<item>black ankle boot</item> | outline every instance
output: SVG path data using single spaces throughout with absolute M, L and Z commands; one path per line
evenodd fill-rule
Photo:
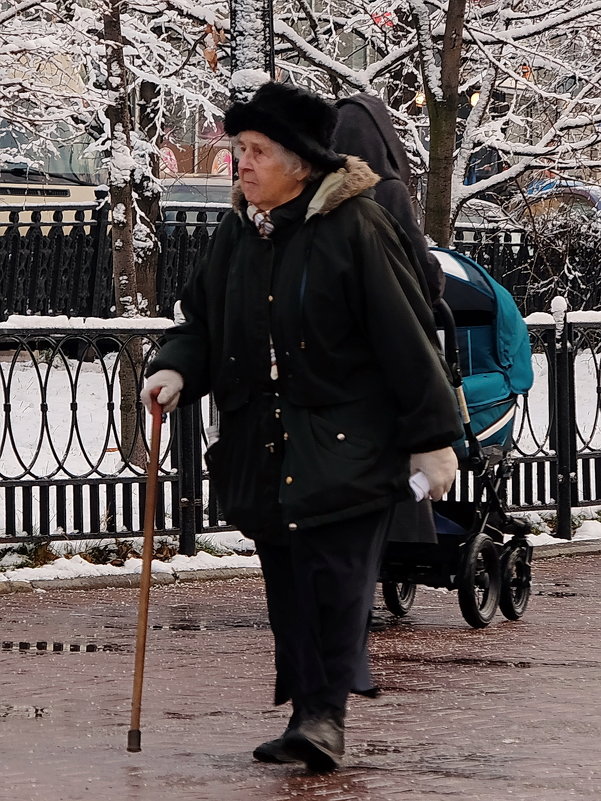
M 289 754 L 286 750 L 284 744 L 284 739 L 298 724 L 300 720 L 300 714 L 296 711 L 294 711 L 283 734 L 279 737 L 265 742 L 259 745 L 253 752 L 253 757 L 260 762 L 269 763 L 293 763 L 298 761 L 295 757 Z
M 282 738 L 282 746 L 286 754 L 304 762 L 310 770 L 317 772 L 328 772 L 336 769 L 339 765 L 344 754 L 344 711 L 333 707 L 330 706 L 304 713 L 298 726 L 286 732 Z

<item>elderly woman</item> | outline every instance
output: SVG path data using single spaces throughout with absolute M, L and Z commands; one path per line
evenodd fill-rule
M 312 771 L 335 769 L 344 753 L 344 718 L 348 693 L 374 694 L 367 658 L 368 623 L 390 511 L 396 501 L 409 496 L 409 473 L 421 470 L 429 480 L 431 497 L 440 498 L 454 480 L 456 462 L 451 443 L 461 434 L 456 406 L 440 357 L 430 309 L 422 294 L 423 282 L 402 229 L 371 197 L 378 178 L 361 160 L 333 153 L 330 146 L 337 110 L 313 93 L 293 86 L 269 83 L 259 88 L 248 103 L 234 103 L 225 115 L 225 130 L 235 141 L 240 179 L 233 189 L 233 205 L 210 241 L 205 257 L 183 291 L 182 308 L 187 322 L 173 329 L 151 366 L 142 397 L 147 406 L 153 394 L 167 412 L 212 391 L 220 413 L 220 435 L 205 456 L 225 519 L 255 540 L 263 571 L 269 616 L 275 642 L 275 704 L 292 701 L 292 715 L 284 734 L 255 748 L 255 759 L 271 762 L 303 761 Z

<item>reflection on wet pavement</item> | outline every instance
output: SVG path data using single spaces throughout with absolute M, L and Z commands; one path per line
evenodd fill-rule
M 273 655 L 261 583 L 258 579 L 220 581 L 152 588 L 141 723 L 142 753 L 125 752 L 130 712 L 138 596 L 136 590 L 52 591 L 3 597 L 0 628 L 1 728 L 3 763 L 0 801 L 329 801 L 567 801 L 572 798 L 596 801 L 601 781 L 598 746 L 601 736 L 601 658 L 596 658 L 601 635 L 599 557 L 591 555 L 536 564 L 536 591 L 524 620 L 512 623 L 498 616 L 487 630 L 471 630 L 462 620 L 454 593 L 419 592 L 412 612 L 398 624 L 376 599 L 377 630 L 370 634 L 375 678 L 385 694 L 372 701 L 355 697 L 349 703 L 346 755 L 342 771 L 329 776 L 309 775 L 302 766 L 264 765 L 252 761 L 251 751 L 259 742 L 282 733 L 290 710 L 272 707 Z

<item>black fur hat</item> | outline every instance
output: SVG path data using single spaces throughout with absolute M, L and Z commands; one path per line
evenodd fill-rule
M 234 102 L 226 112 L 224 120 L 225 132 L 232 137 L 243 131 L 252 130 L 262 133 L 315 166 L 327 172 L 335 171 L 345 164 L 346 159 L 332 150 L 331 143 L 338 113 L 336 107 L 304 88 L 273 82 L 261 86 L 248 102 Z

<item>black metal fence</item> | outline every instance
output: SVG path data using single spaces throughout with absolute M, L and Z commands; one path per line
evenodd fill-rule
M 96 328 L 75 319 L 67 326 L 48 328 L 48 320 L 38 321 L 46 328 L 16 328 L 12 321 L 0 324 L 0 379 L 3 397 L 3 416 L 0 431 L 0 541 L 10 543 L 30 540 L 132 536 L 141 533 L 146 481 L 145 458 L 149 421 L 137 398 L 145 364 L 151 358 L 163 329 L 148 321 L 105 321 Z M 515 427 L 515 464 L 507 496 L 511 508 L 523 510 L 556 509 L 558 537 L 571 538 L 571 515 L 575 507 L 601 503 L 601 322 L 567 315 L 559 310 L 554 317 L 542 314 L 529 325 L 536 379 L 531 392 L 521 405 Z M 220 527 L 217 503 L 203 469 L 204 423 L 215 423 L 215 410 L 207 400 L 173 414 L 163 428 L 156 533 L 180 536 L 180 552 L 192 554 L 197 535 Z M 459 481 L 457 493 L 464 495 L 470 488 Z M 129 398 L 121 390 L 128 386 Z
M 82 202 L 55 207 L 29 204 L 25 212 L 17 205 L 3 204 L 0 210 L 0 320 L 12 314 L 65 315 L 72 317 L 87 317 L 110 318 L 114 304 L 109 207 L 107 203 Z M 160 250 L 157 279 L 159 315 L 172 315 L 173 305 L 186 278 L 202 256 L 214 227 L 229 207 L 224 204 L 188 204 L 193 210 L 182 209 L 180 204 L 163 206 L 163 219 L 157 227 Z
M 565 298 L 571 310 L 591 310 L 601 308 L 601 284 L 598 280 L 599 268 L 601 261 L 601 241 L 598 232 L 584 230 L 567 243 L 561 230 L 554 236 L 541 237 L 536 229 L 515 231 L 490 229 L 474 230 L 464 225 L 455 229 L 453 246 L 460 252 L 472 258 L 487 269 L 490 274 L 511 293 L 524 316 L 549 309 L 552 299 L 558 295 Z
M 110 239 L 110 218 L 108 204 L 81 203 L 54 207 L 29 205 L 26 212 L 17 206 L 3 205 L 0 214 L 0 319 L 6 319 L 8 314 L 66 315 L 70 317 L 110 317 L 114 302 Z M 464 227 L 455 230 L 455 248 L 485 266 L 496 279 L 510 290 L 523 314 L 546 310 L 554 294 L 564 294 L 572 308 L 594 308 L 601 300 L 601 288 L 596 281 L 587 281 L 583 290 L 583 277 L 586 270 L 573 263 L 567 272 L 549 262 L 547 251 L 539 251 L 524 231 L 479 231 Z M 226 204 L 179 204 L 162 206 L 163 219 L 157 227 L 160 248 L 157 281 L 159 315 L 169 316 L 186 278 L 202 256 L 215 225 L 227 208 Z M 590 262 L 589 253 L 581 256 Z
M 0 324 L 0 376 L 3 394 L 3 415 L 0 439 L 0 536 L 9 541 L 70 537 L 117 536 L 124 531 L 130 534 L 142 531 L 146 480 L 147 420 L 138 399 L 144 367 L 155 348 L 162 328 L 143 330 L 129 326 L 92 330 L 80 321 L 69 328 L 39 327 L 33 331 L 11 328 L 9 323 Z M 157 515 L 157 532 L 183 531 L 180 517 L 181 477 L 177 432 L 172 424 L 165 427 L 162 446 Z M 128 387 L 131 398 L 124 398 L 121 387 Z
M 508 488 L 507 498 L 511 509 L 536 511 L 553 508 L 557 513 L 555 536 L 570 540 L 573 534 L 573 516 L 580 507 L 601 505 L 601 314 L 588 312 L 568 312 L 564 298 L 555 298 L 553 314 L 533 314 L 528 323 L 533 354 L 532 359 L 536 382 L 521 403 L 514 429 L 514 469 Z

